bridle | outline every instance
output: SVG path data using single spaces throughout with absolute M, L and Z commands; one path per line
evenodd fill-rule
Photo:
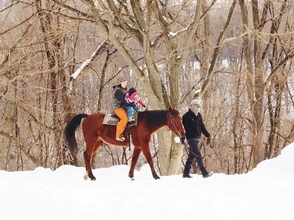
M 172 124 L 173 127 L 175 132 L 179 138 L 182 138 L 184 136 L 184 132 L 182 135 L 180 132 L 177 126 L 176 127 L 174 116 L 176 115 L 170 114 L 168 121 L 168 122 L 167 126 L 170 127 L 171 127 Z

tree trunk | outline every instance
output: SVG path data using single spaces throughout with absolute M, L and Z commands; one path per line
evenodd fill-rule
M 260 38 L 258 34 L 260 29 L 260 25 L 259 10 L 258 0 L 252 0 L 252 9 L 254 29 L 255 33 L 253 43 L 253 58 L 255 67 L 253 79 L 254 81 L 254 88 L 250 88 L 254 90 L 254 100 L 250 100 L 253 117 L 253 126 L 252 130 L 253 140 L 252 152 L 253 156 L 253 160 L 251 164 L 253 169 L 256 165 L 264 159 L 264 155 L 263 136 L 264 138 L 263 126 L 264 114 L 263 116 L 264 84 L 264 66 L 263 68 L 264 63 L 261 57 L 261 42 Z
M 211 32 L 210 28 L 211 26 L 210 19 L 210 15 L 208 14 L 204 17 L 203 21 L 204 29 L 204 39 L 202 46 L 202 58 L 200 68 L 200 70 L 202 78 L 206 78 L 205 77 L 209 70 L 210 61 L 211 53 Z M 211 90 L 207 90 L 204 94 L 203 97 L 204 103 L 203 108 L 204 112 L 202 113 L 204 117 L 204 120 L 207 130 L 211 133 L 209 134 L 214 135 L 210 132 L 212 131 L 212 120 L 208 120 L 212 118 L 213 118 L 213 102 L 212 97 Z M 213 152 L 210 146 L 205 144 L 204 143 L 205 160 L 204 158 L 205 165 L 207 170 L 212 171 L 214 168 L 214 166 L 212 158 Z M 202 10 L 204 13 L 208 8 L 207 1 L 203 1 Z

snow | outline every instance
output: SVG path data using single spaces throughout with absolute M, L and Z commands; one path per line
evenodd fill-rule
M 105 220 L 113 219 L 142 220 L 158 219 L 163 220 L 186 219 L 243 220 L 290 220 L 294 219 L 294 143 L 288 146 L 283 150 L 281 155 L 276 158 L 264 161 L 247 174 L 234 175 L 216 174 L 206 180 L 199 175 L 194 174 L 192 179 L 183 179 L 180 175 L 162 176 L 160 180 L 153 179 L 148 165 L 144 165 L 140 170 L 136 170 L 135 175 L 136 180 L 132 181 L 128 178 L 129 167 L 125 165 L 96 169 L 92 170 L 98 180 L 92 181 L 82 179 L 86 168 L 64 165 L 54 171 L 40 167 L 32 171 L 24 171 L 12 172 L 0 171 L 0 199 L 1 219 L 59 220 L 80 219 L 92 220 L 96 219 Z

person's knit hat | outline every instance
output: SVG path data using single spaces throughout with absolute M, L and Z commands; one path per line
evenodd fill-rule
M 135 91 L 136 93 L 136 89 L 135 88 L 131 88 L 130 87 L 129 92 L 130 95 L 134 93 Z
M 193 99 L 190 103 L 190 107 L 192 105 L 194 105 L 198 107 L 202 107 L 202 105 L 201 100 L 197 99 Z
M 117 84 L 121 84 L 122 82 L 127 81 L 125 77 L 118 77 L 117 82 Z

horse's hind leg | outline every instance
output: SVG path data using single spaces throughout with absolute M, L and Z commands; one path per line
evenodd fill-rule
M 91 169 L 91 165 L 92 155 L 89 155 L 87 152 L 86 150 L 84 153 L 84 159 L 86 168 L 86 172 L 84 176 L 85 181 L 88 177 L 92 180 L 96 180 L 96 178 L 93 174 Z
M 86 173 L 84 177 L 85 181 L 88 177 L 92 180 L 96 180 L 96 177 L 93 175 L 91 167 L 92 159 L 93 155 L 100 145 L 99 140 L 98 142 L 98 138 L 93 144 L 88 144 L 87 142 L 86 151 L 84 153 L 84 158 L 86 169 Z

